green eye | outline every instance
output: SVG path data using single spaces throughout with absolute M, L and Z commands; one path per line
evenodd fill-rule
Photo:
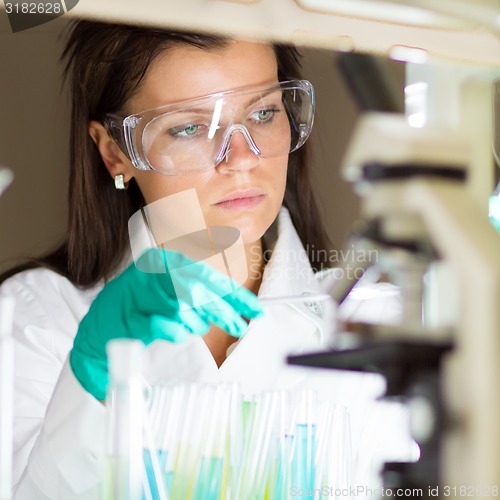
M 254 121 L 258 124 L 264 124 L 272 122 L 275 116 L 279 111 L 276 109 L 270 108 L 268 109 L 264 109 L 254 112 L 251 116 Z
M 269 110 L 262 110 L 258 112 L 258 117 L 260 121 L 267 121 L 271 116 L 272 112 Z
M 198 130 L 198 126 L 196 125 L 194 125 L 190 124 L 181 131 L 187 135 L 195 135 Z
M 171 128 L 169 131 L 169 133 L 172 137 L 185 138 L 193 137 L 197 135 L 201 132 L 202 125 L 198 124 L 188 124 L 188 125 Z

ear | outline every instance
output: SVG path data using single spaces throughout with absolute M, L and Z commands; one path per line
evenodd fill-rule
M 102 124 L 94 120 L 89 122 L 88 129 L 89 134 L 98 149 L 102 159 L 106 167 L 112 178 L 119 174 L 124 175 L 124 181 L 127 182 L 134 176 L 134 167 L 112 138 L 111 138 Z

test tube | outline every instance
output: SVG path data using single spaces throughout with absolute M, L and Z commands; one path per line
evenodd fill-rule
M 326 438 L 324 459 L 323 477 L 324 485 L 335 485 L 335 491 L 349 492 L 352 485 L 352 460 L 350 426 L 350 419 L 348 411 L 344 406 L 336 405 L 332 405 L 329 420 L 326 431 Z M 351 496 L 349 494 L 340 496 L 335 496 L 334 499 L 350 500 Z
M 144 402 L 141 378 L 141 363 L 144 345 L 140 340 L 115 339 L 107 343 L 106 349 L 108 358 L 110 381 L 106 403 L 108 407 L 108 445 L 103 498 L 107 500 L 141 500 L 142 496 L 143 462 L 143 422 Z
M 0 500 L 10 500 L 12 495 L 12 464 L 13 442 L 13 400 L 14 368 L 14 342 L 12 336 L 13 317 L 15 302 L 13 298 L 9 297 L 2 297 L 0 300 Z
M 158 449 L 159 440 L 152 423 L 151 414 L 145 410 L 143 417 L 144 419 L 144 448 L 143 453 L 144 475 L 143 481 L 144 489 L 144 495 L 143 500 L 168 500 L 168 494 L 165 482 L 163 471 L 161 464 L 161 458 Z
M 330 444 L 328 441 L 330 427 L 333 422 L 333 403 L 329 402 L 324 402 L 321 406 L 319 412 L 319 417 L 317 433 L 317 439 L 315 481 L 315 488 L 319 488 L 322 493 L 322 486 L 329 486 L 328 482 L 327 467 L 327 458 L 330 452 Z M 320 499 L 322 499 L 324 495 L 320 494 Z
M 192 500 L 218 500 L 221 492 L 226 454 L 227 429 L 229 412 L 229 398 L 230 394 L 222 385 L 218 385 L 213 391 L 211 395 L 210 410 L 207 414 L 207 420 L 205 423 L 205 432 L 201 443 L 202 447 L 202 451 L 198 464 L 198 468 L 192 496 Z
M 292 484 L 297 486 L 298 490 L 305 493 L 298 498 L 312 498 L 314 494 L 316 448 L 317 414 L 316 416 L 317 398 L 315 391 L 306 390 L 299 393 L 298 400 L 298 411 L 296 423 L 296 431 L 294 453 L 292 464 Z
M 200 455 L 200 447 L 201 437 L 206 428 L 207 415 L 209 408 L 211 387 L 202 387 L 192 384 L 187 388 L 188 394 L 186 399 L 186 403 L 183 415 L 182 429 L 180 431 L 180 437 L 174 464 L 174 476 L 172 486 L 172 493 L 171 497 L 175 500 L 184 500 L 190 497 L 192 493 L 198 460 Z
M 172 492 L 174 478 L 177 458 L 181 444 L 181 436 L 182 426 L 185 416 L 185 409 L 187 405 L 188 387 L 185 385 L 176 385 L 168 388 L 167 398 L 163 407 L 163 420 L 162 418 L 163 433 L 161 443 L 161 449 L 162 461 L 164 465 L 165 480 L 168 492 Z
M 269 454 L 271 439 L 273 432 L 273 425 L 275 421 L 278 407 L 278 398 L 276 393 L 271 392 L 267 392 L 262 394 L 258 402 L 255 415 L 250 434 L 250 439 L 247 444 L 242 461 L 241 472 L 238 484 L 238 499 L 243 498 L 256 499 L 265 498 L 264 494 L 269 467 Z
M 276 415 L 269 453 L 269 463 L 266 492 L 266 497 L 276 500 L 284 500 L 289 498 L 290 494 L 289 488 L 290 470 L 290 461 L 293 442 L 293 436 L 290 430 L 291 425 L 289 395 L 286 391 L 278 391 L 275 396 L 277 400 L 277 408 Z
M 152 500 L 168 498 L 169 490 L 169 478 L 166 472 L 167 459 L 169 447 L 165 444 L 165 436 L 168 425 L 167 421 L 169 416 L 168 408 L 170 408 L 173 387 L 158 384 L 151 387 L 148 407 L 144 417 L 144 435 L 146 446 L 144 449 L 144 463 L 146 470 L 147 481 L 149 488 Z

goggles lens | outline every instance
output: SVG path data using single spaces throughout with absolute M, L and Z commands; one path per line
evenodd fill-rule
M 309 136 L 312 126 L 314 110 L 313 86 L 303 79 L 234 90 L 215 94 L 197 99 L 174 104 L 130 116 L 123 120 L 123 130 L 129 155 L 135 166 L 141 169 L 152 169 L 168 175 L 179 175 L 210 169 L 228 158 L 232 140 L 235 134 L 242 134 L 249 148 L 258 156 L 268 158 L 283 156 L 299 148 Z

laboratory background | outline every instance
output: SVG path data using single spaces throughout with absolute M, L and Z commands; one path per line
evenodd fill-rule
M 162 1 L 149 0 L 138 6 L 131 0 L 105 3 L 93 0 L 82 0 L 67 14 L 37 27 L 13 33 L 6 14 L 0 9 L 0 165 L 10 168 L 15 178 L 0 199 L 0 272 L 7 269 L 24 257 L 33 257 L 56 246 L 65 230 L 69 116 L 69 101 L 61 77 L 62 32 L 69 21 L 79 16 L 113 22 L 138 22 L 147 25 L 194 29 L 296 43 L 303 55 L 303 76 L 312 82 L 316 91 L 316 113 L 312 137 L 314 190 L 334 249 L 376 250 L 383 259 L 366 265 L 365 272 L 402 287 L 405 304 L 402 324 L 390 328 L 358 325 L 353 338 L 362 338 L 344 358 L 346 348 L 290 358 L 292 364 L 353 370 L 374 370 L 387 376 L 389 397 L 403 397 L 412 407 L 414 437 L 420 444 L 422 464 L 407 469 L 388 464 L 386 480 L 402 487 L 419 487 L 432 475 L 431 485 L 440 485 L 440 497 L 490 498 L 500 479 L 500 200 L 500 117 L 500 3 L 490 0 L 399 1 L 247 0 L 186 1 L 174 12 L 169 12 Z M 340 281 L 330 292 L 341 306 L 359 278 Z M 463 496 L 459 485 L 471 487 Z M 378 273 L 369 272 L 374 263 Z

